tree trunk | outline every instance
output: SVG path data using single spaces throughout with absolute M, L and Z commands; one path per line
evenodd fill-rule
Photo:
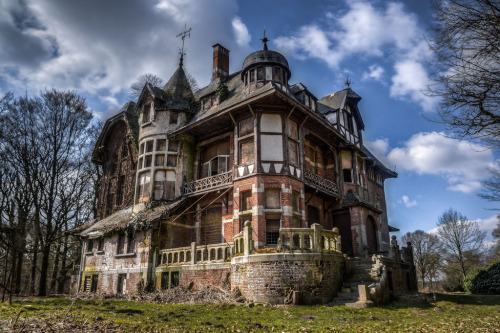
M 60 248 L 60 244 L 59 242 L 56 248 L 56 254 L 55 256 L 53 270 L 51 275 L 51 279 L 49 291 L 52 293 L 55 292 L 57 280 L 57 277 L 59 272 L 59 268 Z
M 48 269 L 50 261 L 50 245 L 45 245 L 42 250 L 42 260 L 41 265 L 40 276 L 39 287 L 38 296 L 46 296 L 47 294 L 47 285 Z
M 34 295 L 35 294 L 36 274 L 37 267 L 38 247 L 38 236 L 36 236 L 35 241 L 33 254 L 33 258 L 31 270 L 30 285 L 29 293 L 30 295 Z
M 68 269 L 66 266 L 67 257 L 66 254 L 68 250 L 68 235 L 66 234 L 64 239 L 63 252 L 63 258 L 62 256 L 60 275 L 58 281 L 58 293 L 62 294 L 64 291 L 65 282 L 67 279 L 67 275 Z
M 24 255 L 24 251 L 19 251 L 17 255 L 17 259 L 15 281 L 14 286 L 15 284 L 14 293 L 16 294 L 20 294 L 21 290 L 22 274 L 22 270 Z

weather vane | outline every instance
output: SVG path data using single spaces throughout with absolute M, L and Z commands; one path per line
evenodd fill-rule
M 347 75 L 346 80 L 344 84 L 349 88 L 352 83 L 349 77 L 349 75 Z
M 183 64 L 183 56 L 185 55 L 184 48 L 184 42 L 186 37 L 190 37 L 191 28 L 187 29 L 186 22 L 184 31 L 176 36 L 177 37 L 181 37 L 182 39 L 182 48 L 180 51 L 180 66 L 184 65 Z
M 266 29 L 264 26 L 264 35 L 262 39 L 261 40 L 263 43 L 263 50 L 268 50 L 267 44 L 268 40 L 266 36 Z

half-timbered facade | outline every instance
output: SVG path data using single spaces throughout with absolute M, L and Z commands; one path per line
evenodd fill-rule
M 146 84 L 137 102 L 128 104 L 126 114 L 133 114 L 137 123 L 137 136 L 126 135 L 126 121 L 115 126 L 116 134 L 110 134 L 112 123 L 105 127 L 94 156 L 94 162 L 103 164 L 105 176 L 99 199 L 101 220 L 89 223 L 81 234 L 87 245 L 83 250 L 80 290 L 87 291 L 100 287 L 103 292 L 131 292 L 139 282 L 152 284 L 159 289 L 191 282 L 195 287 L 205 285 L 227 285 L 240 289 L 246 298 L 281 302 L 279 288 L 263 287 L 252 276 L 275 276 L 285 263 L 298 262 L 286 277 L 299 291 L 305 285 L 304 274 L 322 278 L 308 295 L 315 301 L 331 298 L 339 288 L 348 270 L 347 257 L 368 257 L 374 254 L 388 254 L 390 247 L 384 189 L 384 179 L 398 176 L 373 156 L 363 144 L 362 132 L 364 125 L 358 105 L 361 98 L 350 87 L 318 99 L 303 83 L 289 84 L 292 73 L 284 56 L 267 48 L 267 38 L 262 49 L 247 56 L 239 72 L 229 74 L 229 50 L 218 44 L 213 46 L 212 82 L 193 93 L 181 63 L 163 89 Z M 126 158 L 133 159 L 128 163 L 136 169 L 127 173 L 107 170 L 118 170 Z M 107 148 L 116 145 L 114 137 L 129 138 L 122 143 L 129 153 L 120 148 L 112 151 Z M 112 187 L 105 182 L 123 184 Z M 322 262 L 319 268 L 314 262 Z

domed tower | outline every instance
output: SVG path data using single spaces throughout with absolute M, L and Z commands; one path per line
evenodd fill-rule
M 155 87 L 148 83 L 144 87 L 137 104 L 137 108 L 139 112 L 139 152 L 136 184 L 135 211 L 143 209 L 145 203 L 155 200 L 167 201 L 172 200 L 181 194 L 182 175 L 181 154 L 182 148 L 179 141 L 167 139 L 168 134 L 184 125 L 195 110 L 195 99 L 183 67 L 183 58 L 181 54 L 180 65 L 166 84 L 163 89 Z
M 264 33 L 264 37 L 262 38 L 263 46 L 262 50 L 254 52 L 247 56 L 243 63 L 241 77 L 244 83 L 245 89 L 247 93 L 260 88 L 269 82 L 273 82 L 277 86 L 287 92 L 288 86 L 288 81 L 291 76 L 291 73 L 286 59 L 283 55 L 276 51 L 268 50 L 267 43 L 268 40 Z

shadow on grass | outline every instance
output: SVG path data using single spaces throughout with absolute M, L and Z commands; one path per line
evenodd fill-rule
M 459 304 L 484 305 L 500 305 L 500 295 L 480 295 L 458 294 L 447 294 L 435 293 L 435 301 L 442 301 L 451 302 Z
M 479 295 L 457 294 L 435 293 L 422 293 L 417 295 L 401 296 L 393 302 L 387 305 L 381 306 L 381 308 L 394 309 L 416 308 L 422 310 L 436 307 L 436 302 L 447 302 L 466 305 L 500 305 L 500 295 Z
M 130 315 L 135 314 L 143 314 L 144 312 L 143 310 L 133 309 L 117 309 L 119 310 L 114 310 L 115 313 L 126 314 Z

